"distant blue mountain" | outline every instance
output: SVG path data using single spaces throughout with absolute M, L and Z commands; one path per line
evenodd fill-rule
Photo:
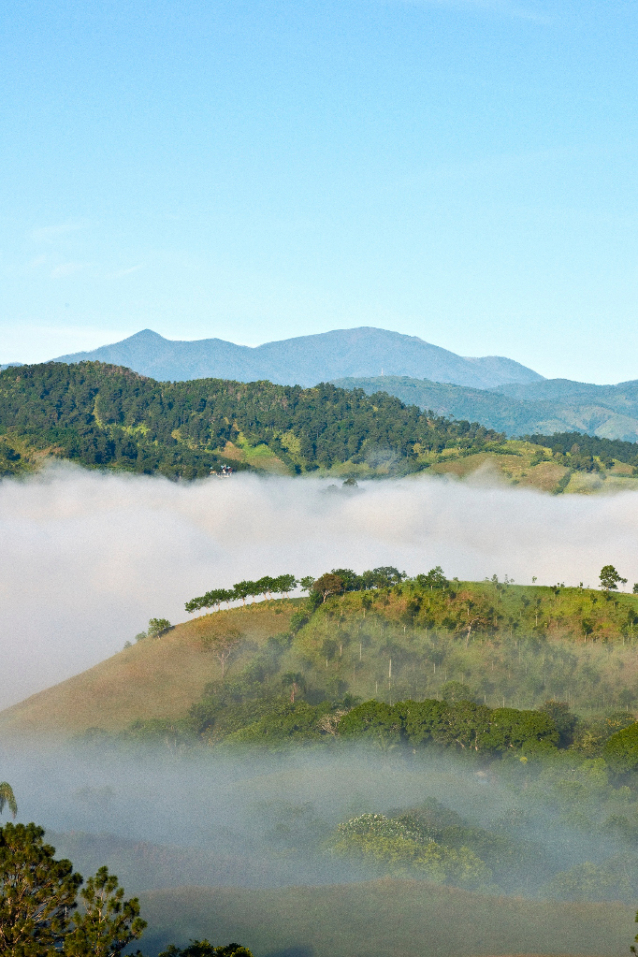
M 490 390 L 481 390 L 448 383 L 444 384 L 415 378 L 391 376 L 373 377 L 346 377 L 334 380 L 334 384 L 345 389 L 363 389 L 368 395 L 381 391 L 397 396 L 404 402 L 454 418 L 473 421 L 511 436 L 539 433 L 547 435 L 559 432 L 581 432 L 598 437 L 638 442 L 638 380 L 612 385 L 595 385 L 562 379 L 546 380 L 525 384 L 508 383 Z
M 177 381 L 209 377 L 245 381 L 269 380 L 275 383 L 308 386 L 342 377 L 404 376 L 483 389 L 491 389 L 513 384 L 532 384 L 544 380 L 538 373 L 508 358 L 500 357 L 466 358 L 412 336 L 370 327 L 361 327 L 271 342 L 255 347 L 242 346 L 220 339 L 189 341 L 168 340 L 151 330 L 144 330 L 120 342 L 91 351 L 58 357 L 56 361 L 73 363 L 85 360 L 94 360 L 128 367 L 139 373 L 161 381 Z

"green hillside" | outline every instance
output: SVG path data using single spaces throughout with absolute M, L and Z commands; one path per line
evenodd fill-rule
M 88 362 L 71 365 L 55 363 L 7 368 L 0 375 L 0 467 L 5 475 L 35 468 L 44 455 L 54 455 L 90 467 L 113 468 L 191 478 L 206 476 L 223 464 L 289 474 L 332 470 L 361 475 L 403 474 L 428 467 L 444 449 L 466 454 L 481 451 L 501 442 L 503 437 L 478 425 L 430 415 L 385 394 L 371 399 L 362 392 L 348 392 L 327 384 L 308 389 L 273 385 L 268 382 L 241 383 L 210 379 L 161 384 L 122 368 Z
M 587 438 L 574 433 L 550 436 L 536 435 L 532 441 L 505 440 L 502 434 L 465 420 L 453 420 L 418 409 L 382 392 L 369 397 L 362 390 L 348 391 L 327 384 L 308 389 L 273 385 L 268 382 L 240 383 L 217 380 L 159 383 L 122 368 L 92 363 L 73 364 L 50 363 L 37 366 L 11 367 L 0 373 L 0 476 L 28 474 L 54 456 L 88 467 L 192 479 L 218 472 L 224 467 L 285 475 L 311 474 L 335 476 L 343 479 L 407 475 L 426 471 L 463 478 L 486 468 L 499 482 L 556 493 L 638 488 L 638 447 L 632 443 Z
M 469 698 L 488 708 L 539 709 L 548 698 L 562 700 L 582 719 L 582 749 L 598 755 L 606 739 L 638 710 L 638 595 L 606 593 L 586 588 L 523 586 L 492 581 L 439 583 L 429 575 L 385 587 L 372 587 L 318 599 L 272 600 L 202 615 L 155 638 L 146 638 L 90 670 L 1 713 L 2 731 L 76 735 L 94 727 L 136 741 L 152 740 L 214 746 L 234 735 L 240 740 L 329 740 L 342 714 L 358 701 L 376 700 L 391 705 L 408 700 Z M 338 572 L 348 583 L 348 570 Z M 356 578 L 348 587 L 361 588 Z

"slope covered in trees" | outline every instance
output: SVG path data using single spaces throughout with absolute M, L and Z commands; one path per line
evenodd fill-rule
M 88 362 L 71 365 L 54 363 L 5 369 L 0 375 L 0 465 L 6 474 L 18 471 L 44 451 L 87 466 L 117 468 L 189 478 L 205 476 L 225 462 L 239 468 L 255 466 L 291 474 L 348 465 L 365 474 L 400 473 L 422 469 L 442 450 L 481 451 L 503 437 L 478 425 L 431 415 L 384 394 L 370 398 L 361 391 L 348 392 L 326 384 L 309 389 L 274 385 L 268 382 L 241 383 L 211 379 L 161 384 L 121 368 Z

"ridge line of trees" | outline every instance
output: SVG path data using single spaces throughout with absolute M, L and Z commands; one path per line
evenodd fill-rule
M 297 579 L 293 574 L 284 574 L 276 577 L 264 576 L 255 581 L 243 580 L 228 588 L 215 588 L 198 597 L 193 598 L 185 603 L 185 610 L 190 613 L 207 608 L 219 609 L 222 604 L 240 600 L 245 605 L 247 599 L 265 596 L 268 600 L 278 594 L 288 598 L 293 590 L 298 587 L 309 594 L 312 599 L 326 601 L 331 595 L 391 587 L 407 580 L 413 580 L 422 587 L 443 588 L 449 584 L 440 566 L 430 570 L 427 575 L 421 574 L 412 579 L 393 566 L 382 566 L 363 572 L 360 576 L 351 569 L 343 568 L 334 569 L 316 579 L 312 575 Z
M 316 579 L 311 575 L 298 579 L 292 574 L 283 574 L 277 577 L 263 576 L 257 580 L 243 580 L 228 588 L 211 589 L 203 595 L 191 599 L 185 603 L 185 610 L 190 613 L 207 608 L 219 609 L 224 602 L 228 607 L 231 602 L 241 600 L 245 606 L 247 598 L 253 599 L 263 596 L 270 600 L 277 595 L 289 598 L 292 591 L 298 587 L 307 592 L 313 605 L 326 601 L 329 597 L 345 593 L 393 587 L 403 582 L 415 584 L 424 589 L 435 590 L 446 590 L 452 584 L 446 577 L 441 566 L 437 565 L 426 574 L 422 573 L 412 577 L 392 566 L 381 566 L 358 574 L 350 568 L 335 568 Z M 620 576 L 614 565 L 608 564 L 601 569 L 599 577 L 602 589 L 610 598 L 610 592 L 618 589 L 618 584 L 627 584 L 627 579 Z M 514 580 L 506 575 L 502 584 L 506 586 L 514 584 Z M 500 586 L 497 575 L 484 580 Z M 170 623 L 161 619 L 162 624 L 170 628 Z M 638 583 L 633 588 L 634 593 L 638 593 Z

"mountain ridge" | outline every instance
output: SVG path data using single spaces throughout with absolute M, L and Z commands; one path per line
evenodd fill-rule
M 471 420 L 511 436 L 575 431 L 604 438 L 638 442 L 638 380 L 614 385 L 603 386 L 558 379 L 526 384 L 506 384 L 490 391 L 408 377 L 381 377 L 332 379 L 334 385 L 347 389 L 362 389 L 369 395 L 382 391 L 395 396 L 405 403 L 418 405 L 422 409 L 430 409 L 437 414 Z
M 494 388 L 516 382 L 526 384 L 544 380 L 541 375 L 513 360 L 499 356 L 463 357 L 416 337 L 365 326 L 269 342 L 254 347 L 238 345 L 218 338 L 190 341 L 166 339 L 152 330 L 145 329 L 121 341 L 92 350 L 58 357 L 52 361 L 69 363 L 96 361 L 123 366 L 160 381 L 182 381 L 199 378 L 231 379 L 242 382 L 267 380 L 280 385 L 300 385 L 306 387 L 344 376 L 368 376 L 378 372 L 427 378 L 479 388 Z

